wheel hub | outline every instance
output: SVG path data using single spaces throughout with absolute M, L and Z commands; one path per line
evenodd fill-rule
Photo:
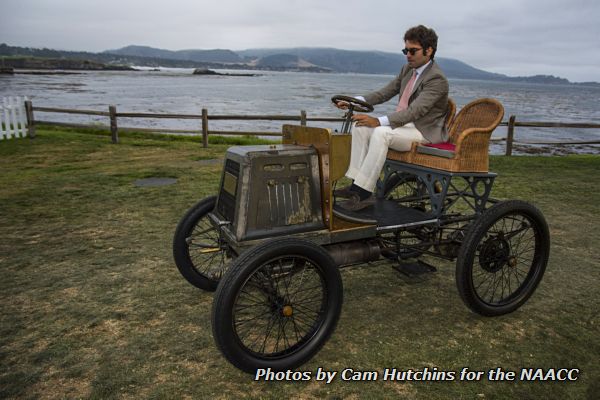
M 271 312 L 274 314 L 272 315 L 288 318 L 294 314 L 294 310 L 292 306 L 289 301 L 280 296 L 276 296 L 270 300 L 271 306 Z
M 293 314 L 293 310 L 292 306 L 288 305 L 286 305 L 282 308 L 281 312 L 284 317 L 291 317 Z
M 482 268 L 488 272 L 493 273 L 497 272 L 507 265 L 512 267 L 516 266 L 516 259 L 514 256 L 510 257 L 510 246 L 507 240 L 499 236 L 488 238 L 483 244 L 479 256 L 479 262 Z

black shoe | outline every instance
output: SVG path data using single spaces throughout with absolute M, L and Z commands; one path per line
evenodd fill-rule
M 353 194 L 357 194 L 352 190 L 351 189 L 352 185 L 348 185 L 348 186 L 338 189 L 337 189 L 333 191 L 333 195 L 336 197 L 343 198 L 348 198 L 352 197 Z
M 368 207 L 374 205 L 376 201 L 376 198 L 374 194 L 370 196 L 363 200 L 360 200 L 360 196 L 356 193 L 352 193 L 352 196 L 348 198 L 348 200 L 340 203 L 339 206 L 344 209 L 350 211 L 358 211 Z

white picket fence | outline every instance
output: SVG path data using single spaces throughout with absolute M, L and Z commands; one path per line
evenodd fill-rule
M 26 137 L 27 135 L 27 122 L 25 106 L 26 97 L 3 97 L 0 106 L 0 140 L 15 138 Z

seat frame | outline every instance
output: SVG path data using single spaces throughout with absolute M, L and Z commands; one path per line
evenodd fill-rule
M 389 149 L 387 157 L 388 161 L 400 161 L 453 172 L 488 172 L 489 168 L 489 139 L 493 130 L 499 125 L 504 114 L 504 108 L 496 99 L 482 98 L 465 105 L 453 119 L 450 114 L 446 119 L 449 123 L 449 142 L 455 145 L 454 152 L 429 148 L 417 142 L 413 142 L 411 150 L 406 152 L 400 152 Z M 472 110 L 486 105 L 496 110 L 494 117 L 486 126 L 464 127 L 465 122 L 472 116 Z M 449 112 L 453 102 L 449 98 Z
M 419 185 L 423 185 L 427 192 L 419 195 L 420 200 L 426 200 L 429 205 L 429 212 L 432 217 L 437 218 L 449 217 L 453 207 L 460 202 L 467 205 L 477 215 L 482 214 L 489 202 L 496 202 L 489 197 L 497 174 L 490 172 L 451 172 L 393 160 L 388 160 L 384 167 L 384 178 L 377 183 L 377 198 L 384 198 L 388 195 L 385 191 L 386 183 L 391 176 L 398 173 L 409 174 L 415 177 Z

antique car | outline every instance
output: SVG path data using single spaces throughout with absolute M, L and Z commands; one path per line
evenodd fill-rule
M 492 99 L 479 99 L 467 105 L 455 116 L 453 104 L 449 104 L 448 126 L 451 140 L 441 146 L 414 145 L 410 152 L 400 153 L 390 151 L 377 187 L 377 203 L 355 213 L 339 207 L 333 194 L 336 183 L 342 179 L 348 166 L 351 140 L 350 129 L 352 113 L 373 111 L 372 106 L 355 98 L 334 95 L 333 101 L 345 100 L 350 104 L 341 132 L 314 127 L 283 125 L 283 144 L 230 147 L 226 153 L 220 186 L 216 195 L 201 200 L 184 215 L 175 232 L 173 246 L 175 262 L 183 277 L 198 288 L 215 292 L 212 310 L 212 329 L 216 344 L 226 358 L 241 370 L 253 373 L 259 368 L 282 370 L 297 368 L 317 353 L 333 332 L 342 308 L 343 288 L 339 267 L 386 259 L 407 276 L 416 276 L 436 269 L 418 257 L 428 255 L 456 261 L 456 283 L 461 298 L 471 310 L 485 316 L 496 316 L 512 312 L 525 303 L 535 290 L 543 275 L 549 258 L 549 231 L 543 215 L 535 206 L 520 200 L 501 201 L 490 197 L 496 174 L 488 171 L 488 144 L 491 133 L 503 117 L 503 105 Z

